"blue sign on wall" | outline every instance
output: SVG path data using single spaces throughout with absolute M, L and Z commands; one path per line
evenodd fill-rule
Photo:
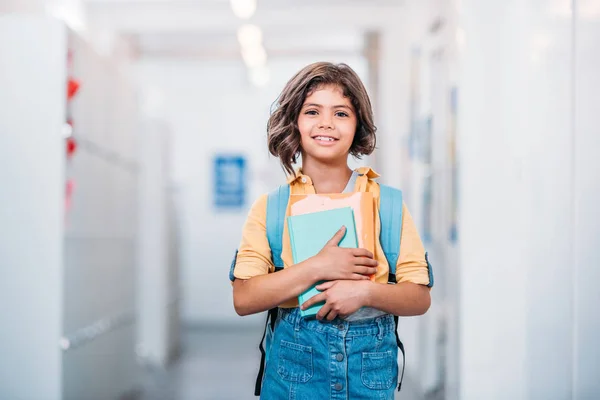
M 217 155 L 214 159 L 214 205 L 218 208 L 226 208 L 231 209 L 244 207 L 246 199 L 246 161 L 244 157 L 239 155 Z

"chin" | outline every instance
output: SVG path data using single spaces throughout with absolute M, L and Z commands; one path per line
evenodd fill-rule
M 347 162 L 348 154 L 346 153 L 319 151 L 314 152 L 307 152 L 307 155 L 317 161 L 324 164 L 332 164 L 340 162 L 342 160 Z

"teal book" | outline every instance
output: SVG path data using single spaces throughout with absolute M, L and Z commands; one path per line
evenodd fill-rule
M 342 226 L 346 226 L 346 232 L 339 244 L 339 247 L 348 248 L 358 248 L 358 242 L 353 211 L 351 207 L 335 209 L 287 217 L 290 241 L 293 259 L 295 265 L 318 254 L 328 242 Z M 307 290 L 298 297 L 299 305 L 301 305 L 310 298 L 319 293 L 316 286 L 324 282 L 320 282 Z M 300 310 L 302 317 L 314 317 L 323 305 L 325 303 L 321 302 L 312 306 L 305 310 Z

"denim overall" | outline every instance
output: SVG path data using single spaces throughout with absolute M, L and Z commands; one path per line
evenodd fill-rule
M 285 309 L 281 308 L 278 313 L 270 349 L 266 362 L 265 373 L 260 398 L 270 400 L 287 399 L 291 400 L 340 399 L 393 399 L 398 380 L 398 349 L 395 333 L 395 325 L 393 316 L 388 314 L 376 318 L 349 322 L 337 318 L 332 321 L 321 321 L 313 319 L 305 319 L 301 316 L 298 308 Z

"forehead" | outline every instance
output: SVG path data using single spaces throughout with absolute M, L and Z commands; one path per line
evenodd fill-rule
M 338 104 L 343 104 L 351 106 L 351 102 L 349 98 L 345 96 L 344 97 L 343 88 L 338 85 L 331 84 L 327 84 L 316 87 L 315 89 L 308 93 L 304 102 L 305 103 L 309 102 L 314 103 L 335 101 Z

